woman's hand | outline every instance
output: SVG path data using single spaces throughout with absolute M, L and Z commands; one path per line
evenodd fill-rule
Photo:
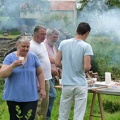
M 16 60 L 12 63 L 14 67 L 21 66 L 22 64 L 22 60 Z
M 41 99 L 44 99 L 46 97 L 46 93 L 45 89 L 41 89 L 40 91 L 40 95 Z

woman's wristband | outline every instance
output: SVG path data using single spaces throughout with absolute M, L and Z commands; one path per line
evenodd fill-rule
M 41 88 L 40 91 L 42 90 L 46 90 L 43 88 Z

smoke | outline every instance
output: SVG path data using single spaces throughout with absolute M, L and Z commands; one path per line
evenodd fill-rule
M 2 9 L 1 8 L 0 12 L 1 10 L 0 15 L 3 16 L 4 20 L 0 20 L 0 28 L 6 30 L 17 29 L 23 31 L 23 32 L 28 31 L 32 32 L 34 30 L 30 28 L 34 27 L 36 25 L 43 25 L 48 28 L 52 28 L 54 27 L 60 29 L 68 29 L 72 30 L 68 27 L 72 25 L 71 23 L 73 22 L 71 18 L 70 17 L 74 14 L 69 14 L 69 12 L 63 13 L 63 11 L 59 10 L 57 11 L 57 8 L 55 8 L 56 10 L 50 10 L 50 1 L 41 0 L 37 1 L 39 0 L 19 0 L 13 1 L 15 0 L 4 0 L 0 5 Z M 61 7 L 57 4 L 59 3 L 54 2 L 54 7 L 56 3 L 58 7 Z M 68 20 L 70 21 L 65 21 Z M 62 6 L 63 8 L 63 5 Z
M 0 20 L 1 25 L 0 23 L 1 28 L 0 26 L 1 30 L 2 28 L 6 29 L 15 28 L 19 26 L 19 22 L 18 18 L 19 14 L 18 16 L 19 11 L 18 7 L 19 8 L 18 4 L 19 6 L 19 1 L 16 2 L 12 0 L 2 0 L 0 5 L 1 9 L 0 16 L 3 17 L 3 20 Z
M 61 29 L 64 31 L 70 31 L 70 33 L 74 33 L 76 28 L 75 24 L 73 24 L 73 22 L 75 23 L 74 19 L 71 18 L 69 12 L 63 15 L 62 13 L 54 11 L 52 15 L 52 13 L 50 10 L 50 5 L 49 3 L 44 1 L 44 0 L 19 0 L 13 1 L 15 0 L 2 0 L 2 2 L 0 4 L 0 15 L 4 17 L 4 20 L 0 20 L 0 29 L 4 28 L 5 29 L 7 30 L 12 29 L 21 29 L 21 31 L 30 31 L 31 33 L 32 29 L 29 27 L 34 26 L 40 24 L 44 25 L 48 28 L 56 28 Z M 105 0 L 90 0 L 88 4 L 83 8 L 83 10 L 78 12 L 77 18 L 76 22 L 80 22 L 85 21 L 89 23 L 92 29 L 91 30 L 91 34 L 94 35 L 106 35 L 112 38 L 112 40 L 116 40 L 120 41 L 120 29 L 119 31 L 120 25 L 120 9 L 116 8 L 107 8 L 109 7 L 105 4 Z M 41 16 L 41 18 L 32 18 L 32 15 Z M 27 18 L 26 15 L 27 17 L 28 10 L 31 18 Z M 21 17 L 21 15 L 24 15 L 24 17 Z M 66 18 L 65 16 L 66 14 Z
M 28 7 L 30 7 L 32 6 L 29 6 L 29 2 L 31 1 L 27 0 L 15 0 L 17 1 L 11 0 L 2 0 L 0 4 L 0 15 L 2 19 L 0 19 L 0 30 L 6 30 L 4 31 L 15 30 L 13 29 L 18 30 L 24 32 L 30 30 L 29 27 L 35 25 L 35 23 L 36 19 L 32 18 L 31 19 L 25 18 L 21 18 L 20 15 L 22 8 L 21 10 L 21 6 L 24 2 Z M 36 3 L 35 0 L 34 3 Z
M 81 21 L 85 21 L 89 23 L 92 29 L 91 30 L 91 34 L 94 35 L 103 35 L 111 37 L 113 41 L 115 40 L 120 41 L 120 9 L 116 8 L 107 8 L 109 7 L 105 4 L 105 0 L 90 0 L 90 1 L 79 14 L 78 17 L 78 19 L 79 23 Z

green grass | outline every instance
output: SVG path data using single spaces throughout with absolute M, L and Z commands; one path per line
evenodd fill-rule
M 0 35 L 0 38 L 12 38 L 13 39 L 18 37 L 20 35 L 13 35 L 15 36 L 11 35 L 6 36 Z
M 57 120 L 59 111 L 59 107 L 60 101 L 61 90 L 57 90 L 57 96 L 55 100 L 55 102 L 53 108 L 51 120 Z M 106 100 L 113 101 L 111 102 L 116 103 L 117 100 L 118 104 L 117 106 L 120 108 L 120 100 L 119 102 L 120 97 L 119 99 L 120 96 L 105 95 L 101 95 L 102 100 L 105 105 L 106 105 Z M 112 114 L 105 111 L 104 112 L 105 120 L 120 120 L 120 111 L 119 111 L 112 113 Z M 87 106 L 84 120 L 89 120 L 90 110 L 92 98 L 92 94 L 90 93 L 89 92 L 88 97 Z M 100 113 L 98 101 L 97 96 L 96 99 L 94 109 L 94 115 L 96 115 L 100 116 Z M 72 120 L 73 120 L 73 106 L 72 106 L 69 119 Z M 102 120 L 99 118 L 93 117 L 93 119 L 91 120 Z M 111 109 L 110 107 L 109 109 Z
M 2 100 L 2 93 L 0 91 L 0 120 L 9 120 L 8 108 L 7 107 L 6 102 Z
M 55 100 L 52 112 L 51 120 L 58 120 L 59 107 L 60 101 L 61 90 L 57 90 L 57 96 Z M 102 100 L 104 104 L 104 108 L 105 107 L 107 103 L 105 102 L 112 101 L 112 103 L 119 103 L 115 105 L 120 108 L 120 98 L 119 98 L 120 96 L 105 95 L 101 95 Z M 104 112 L 105 120 L 120 120 L 120 111 L 117 111 L 113 113 L 112 114 L 104 110 Z M 1 117 L 3 118 L 1 119 L 0 120 L 9 120 L 9 116 L 6 103 L 4 100 L 3 102 L 0 106 L 0 114 L 2 110 L 5 110 L 2 115 Z M 89 120 L 90 110 L 92 98 L 92 94 L 90 93 L 89 92 L 88 97 L 87 107 L 84 120 Z M 98 101 L 96 98 L 94 109 L 94 114 L 96 115 L 100 115 L 100 111 L 98 105 Z M 71 109 L 69 120 L 73 120 L 73 105 L 72 107 L 72 111 Z M 102 120 L 99 118 L 93 117 L 93 119 L 91 120 Z M 109 109 L 112 109 L 110 105 Z
M 0 21 L 8 21 L 9 17 L 4 17 L 0 16 Z
M 2 35 L 4 34 L 0 34 L 0 38 L 13 38 L 13 39 L 18 37 L 18 36 L 21 34 L 16 32 L 16 35 L 13 35 L 13 33 L 9 33 L 9 35 L 7 36 Z
M 2 113 L 1 119 L 0 120 L 9 120 L 9 115 L 7 106 L 5 100 L 2 104 L 1 106 L 0 104 L 0 113 Z
M 1 29 L 0 34 L 0 38 L 16 38 L 22 33 L 17 30 L 13 29 L 14 30 L 9 31 L 8 30 L 8 35 L 6 36 L 3 35 L 4 32 L 7 32 L 7 31 L 2 31 Z

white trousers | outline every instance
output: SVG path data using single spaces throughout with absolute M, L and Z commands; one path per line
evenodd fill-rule
M 72 102 L 74 102 L 74 115 L 73 120 L 82 120 L 84 119 L 85 109 L 86 111 L 87 97 L 88 91 L 87 86 L 63 86 L 62 91 L 60 102 L 59 115 L 59 116 L 58 120 L 68 120 L 69 118 L 69 116 L 71 108 Z

